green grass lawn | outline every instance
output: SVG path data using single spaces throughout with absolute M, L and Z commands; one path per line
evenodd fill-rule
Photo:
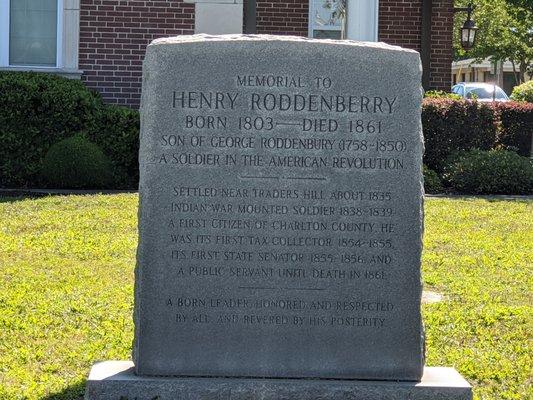
M 84 392 L 84 381 L 93 362 L 106 359 L 129 359 L 132 339 L 133 272 L 136 246 L 137 196 L 133 195 L 61 196 L 38 199 L 0 199 L 0 399 L 78 399 Z M 531 388 L 533 313 L 532 299 L 533 287 L 533 202 L 472 199 L 433 199 L 426 201 L 425 249 L 423 259 L 423 276 L 426 289 L 443 293 L 445 301 L 424 306 L 424 316 L 427 333 L 427 366 L 454 366 L 475 386 L 475 399 L 533 399 Z

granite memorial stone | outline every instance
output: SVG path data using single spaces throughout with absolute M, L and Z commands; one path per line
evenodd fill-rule
M 421 289 L 420 264 L 422 245 L 423 213 L 421 101 L 421 70 L 419 53 L 383 44 L 267 36 L 213 36 L 197 35 L 155 40 L 148 48 L 144 64 L 141 117 L 139 235 L 135 295 L 135 338 L 132 362 L 112 361 L 95 364 L 87 382 L 87 400 L 117 399 L 158 400 L 192 399 L 411 400 L 471 400 L 471 386 L 451 368 L 424 368 L 424 342 L 420 311 Z
M 144 66 L 140 155 L 140 211 L 135 320 L 136 328 L 134 359 L 138 375 L 159 375 L 281 377 L 420 380 L 424 364 L 420 301 L 421 294 L 420 261 L 422 241 L 422 156 L 420 62 L 418 52 L 381 44 L 322 41 L 288 38 L 221 37 L 180 37 L 156 40 L 148 48 Z

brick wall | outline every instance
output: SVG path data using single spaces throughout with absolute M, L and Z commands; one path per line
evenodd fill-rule
M 194 33 L 194 5 L 178 0 L 156 1 L 132 0 L 81 0 L 80 33 L 80 69 L 84 71 L 82 78 L 88 86 L 99 91 L 106 102 L 126 105 L 135 108 L 139 106 L 141 83 L 141 68 L 146 46 L 151 40 L 160 37 Z M 413 1 L 401 0 L 380 0 L 379 31 L 379 40 L 420 51 L 422 0 Z M 453 0 L 433 0 L 433 9 L 431 35 L 430 86 L 434 89 L 449 90 L 451 82 Z M 257 33 L 308 36 L 308 0 L 257 0 Z
M 308 22 L 309 0 L 256 0 L 257 34 L 272 34 L 285 35 L 308 36 Z
M 450 91 L 452 82 L 451 69 L 451 65 L 453 58 L 453 19 L 454 15 L 453 10 L 453 0 L 434 0 L 432 19 L 431 50 L 430 87 L 436 89 Z
M 184 4 L 182 0 L 174 1 L 114 0 L 81 0 L 80 9 L 80 28 L 79 67 L 83 72 L 82 79 L 88 87 L 96 89 L 100 92 L 106 102 L 138 108 L 140 99 L 142 62 L 147 44 L 160 37 L 194 33 L 194 4 Z
M 417 1 L 397 0 L 381 0 L 379 14 L 379 40 L 391 44 L 414 49 L 420 52 L 421 34 L 422 0 Z M 433 0 L 431 35 L 430 68 L 430 88 L 449 91 L 451 86 L 451 64 L 453 56 L 452 42 L 453 28 L 453 0 Z
M 379 3 L 379 16 L 378 37 L 380 41 L 420 51 L 421 35 L 421 1 L 391 0 L 381 0 Z
M 379 19 L 379 40 L 391 44 L 413 49 L 420 51 L 421 41 L 421 24 L 422 12 L 421 5 L 423 0 L 414 1 L 400 0 L 380 0 Z M 433 0 L 432 28 L 432 38 L 430 68 L 430 85 L 432 89 L 449 90 L 451 83 L 452 41 L 453 23 L 453 0 Z M 309 0 L 257 0 L 257 33 L 308 36 L 308 20 Z

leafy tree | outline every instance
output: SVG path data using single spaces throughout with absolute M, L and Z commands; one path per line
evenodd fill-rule
M 474 0 L 475 11 L 473 17 L 478 28 L 476 43 L 473 49 L 466 52 L 460 46 L 460 30 L 467 16 L 463 13 L 455 14 L 454 44 L 455 58 L 460 59 L 465 57 L 479 59 L 489 58 L 493 61 L 502 61 L 509 60 L 513 65 L 518 84 L 525 82 L 525 73 L 533 74 L 533 0 Z M 464 7 L 471 1 L 467 0 L 455 0 L 455 7 Z

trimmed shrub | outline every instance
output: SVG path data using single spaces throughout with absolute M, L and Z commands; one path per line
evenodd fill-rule
M 442 182 L 438 175 L 435 171 L 430 169 L 424 165 L 423 169 L 424 181 L 424 188 L 426 193 L 433 194 L 440 193 L 444 192 Z
M 112 183 L 111 163 L 107 157 L 97 145 L 89 141 L 86 137 L 81 134 L 76 135 L 63 140 L 51 146 L 43 160 L 43 165 L 41 174 L 45 184 L 49 187 L 67 189 L 97 189 L 109 187 Z
M 41 169 L 44 156 L 52 144 L 70 136 L 74 133 L 91 128 L 95 123 L 102 104 L 100 97 L 94 92 L 87 89 L 82 82 L 48 74 L 28 72 L 0 72 L 0 187 L 19 187 L 34 184 Z
M 512 151 L 502 150 L 493 150 L 487 151 L 474 150 L 467 152 L 459 152 L 449 157 L 449 164 L 445 167 L 443 178 L 453 190 L 460 193 L 473 194 L 521 194 L 526 195 L 533 194 L 533 160 L 523 157 Z
M 443 98 L 427 98 L 423 100 L 422 119 L 425 143 L 424 163 L 430 168 L 439 173 L 443 170 L 447 157 L 454 152 L 475 149 L 488 150 L 494 147 L 496 140 L 497 125 L 493 109 L 487 104 L 475 101 L 463 100 L 455 100 Z
M 461 100 L 463 99 L 460 95 L 439 90 L 429 90 L 424 93 L 424 98 L 446 98 L 456 100 Z
M 533 103 L 533 80 L 532 80 L 515 87 L 511 95 L 511 98 L 516 101 L 521 101 Z
M 99 145 L 110 159 L 113 165 L 113 171 L 116 188 L 138 188 L 139 171 L 138 160 L 140 119 L 138 111 L 123 107 L 109 105 L 102 109 L 98 119 L 98 123 L 92 131 L 87 132 L 89 139 Z
M 519 102 L 510 102 L 506 103 L 499 103 L 494 105 L 500 124 L 500 129 L 497 140 L 499 146 L 507 149 L 516 151 L 520 155 L 528 157 L 531 155 L 531 149 L 533 133 L 533 103 Z

